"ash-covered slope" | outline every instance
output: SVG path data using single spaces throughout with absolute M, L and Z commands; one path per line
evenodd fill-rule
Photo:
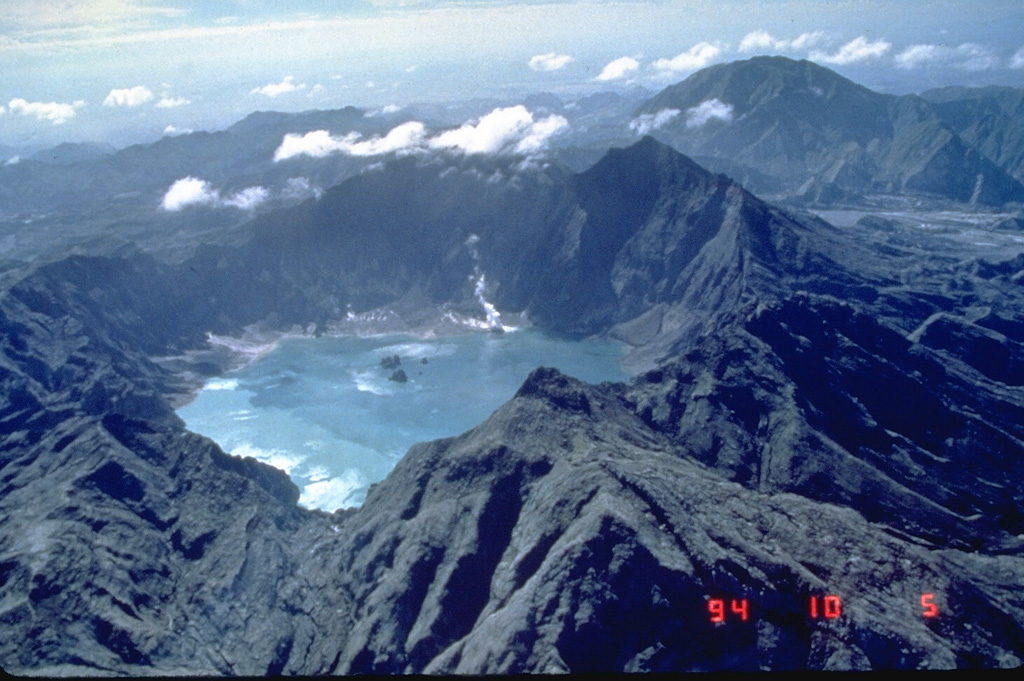
M 795 61 L 782 57 L 757 57 L 750 60 L 712 66 L 661 92 L 642 106 L 636 113 L 652 115 L 668 110 L 681 112 L 654 134 L 681 151 L 745 179 L 753 189 L 784 193 L 824 202 L 871 193 L 929 196 L 979 204 L 1001 204 L 1024 199 L 1024 185 L 958 135 L 929 103 L 919 97 L 882 95 L 856 84 L 823 67 L 807 61 Z M 775 182 L 761 182 L 765 175 Z
M 647 139 L 576 176 L 553 167 L 529 172 L 455 162 L 424 166 L 412 158 L 360 176 L 304 207 L 263 217 L 237 245 L 204 248 L 183 265 L 163 265 L 147 256 L 67 259 L 6 276 L 0 300 L 0 623 L 0 664 L 9 671 L 42 674 L 460 672 L 489 673 L 607 670 L 940 668 L 1018 666 L 1024 656 L 1022 481 L 1015 469 L 1023 454 L 1021 258 L 996 263 L 879 242 L 869 229 L 842 230 L 779 210 Z M 204 330 L 235 334 L 256 321 L 283 329 L 418 295 L 429 304 L 455 304 L 472 296 L 470 277 L 484 274 L 498 306 L 515 304 L 549 327 L 592 331 L 611 327 L 642 345 L 642 359 L 662 366 L 626 385 L 587 386 L 547 369 L 532 373 L 514 399 L 463 436 L 415 446 L 358 510 L 330 515 L 296 508 L 297 489 L 278 470 L 225 455 L 209 441 L 186 432 L 168 405 L 181 380 L 151 358 L 201 347 Z M 709 598 L 747 599 L 749 621 L 709 622 Z M 809 598 L 840 594 L 842 616 L 810 619 Z M 921 594 L 934 593 L 940 617 L 922 618 Z

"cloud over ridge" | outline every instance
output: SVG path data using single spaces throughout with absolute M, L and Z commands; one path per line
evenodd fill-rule
M 820 31 L 806 32 L 791 40 L 775 38 L 765 30 L 757 30 L 749 33 L 742 39 L 738 47 L 739 52 L 753 52 L 761 50 L 795 51 L 809 48 L 821 41 L 824 37 L 824 32 Z
M 660 128 L 675 118 L 681 113 L 679 109 L 671 108 L 665 108 L 653 113 L 648 113 L 640 115 L 629 122 L 629 128 L 640 135 L 645 135 L 652 131 Z
M 673 74 L 677 73 L 697 70 L 705 67 L 720 55 L 722 51 L 720 47 L 708 42 L 699 42 L 688 50 L 681 53 L 670 59 L 661 58 L 654 62 L 654 68 L 660 71 Z
M 397 126 L 382 137 L 378 136 L 363 140 L 358 132 L 351 132 L 343 136 L 333 136 L 325 129 L 302 134 L 290 133 L 285 135 L 273 158 L 277 162 L 303 155 L 318 158 L 338 153 L 354 156 L 372 156 L 390 153 L 423 153 L 429 150 L 444 150 L 467 154 L 536 154 L 546 149 L 549 139 L 569 126 L 562 116 L 554 115 L 538 120 L 521 104 L 513 107 L 497 108 L 473 122 L 428 137 L 423 122 L 410 121 Z
M 508 153 L 531 154 L 542 150 L 551 136 L 568 126 L 567 120 L 557 114 L 535 122 L 533 116 L 522 104 L 512 107 L 499 108 L 480 118 L 476 124 L 466 123 L 459 128 L 441 133 L 428 141 L 431 148 L 445 148 L 461 151 L 468 154 L 481 153 Z
M 303 155 L 320 158 L 336 153 L 341 153 L 353 156 L 371 156 L 394 152 L 400 153 L 414 151 L 420 147 L 426 131 L 422 123 L 411 121 L 395 127 L 383 137 L 375 137 L 362 141 L 359 132 L 351 132 L 342 137 L 334 137 L 326 130 L 318 130 L 303 134 L 287 133 L 272 157 L 275 162 Z
M 189 206 L 234 207 L 243 210 L 252 210 L 269 198 L 269 193 L 265 188 L 257 186 L 249 187 L 239 191 L 227 198 L 222 198 L 220 192 L 208 182 L 196 177 L 188 176 L 177 180 L 169 187 L 161 202 L 161 209 L 170 212 L 177 212 Z
M 882 39 L 871 42 L 864 36 L 860 36 L 843 45 L 834 55 L 818 51 L 813 52 L 809 55 L 812 60 L 831 64 L 844 65 L 880 58 L 886 54 L 893 45 Z
M 686 128 L 700 128 L 712 120 L 719 120 L 725 122 L 731 121 L 733 117 L 733 106 L 725 103 L 716 98 L 705 101 L 694 107 L 687 109 L 686 114 Z

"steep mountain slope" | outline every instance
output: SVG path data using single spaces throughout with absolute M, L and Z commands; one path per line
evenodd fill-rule
M 813 276 L 828 268 L 814 255 L 804 254 L 807 226 L 760 201 L 724 176 L 715 175 L 648 137 L 626 150 L 613 150 L 590 170 L 574 175 L 554 166 L 524 168 L 510 161 L 404 158 L 352 179 L 304 206 L 263 216 L 254 223 L 251 238 L 230 250 L 212 246 L 203 249 L 189 265 L 204 288 L 232 297 L 232 311 L 247 305 L 280 311 L 292 308 L 283 295 L 324 301 L 320 322 L 343 315 L 350 304 L 356 312 L 388 304 L 415 288 L 434 303 L 474 299 L 474 272 L 485 274 L 488 296 L 502 309 L 526 313 L 540 325 L 561 331 L 590 334 L 621 324 L 618 334 L 645 345 L 661 332 L 671 339 L 696 335 L 726 319 L 752 290 L 767 294 L 782 276 Z M 702 315 L 670 312 L 676 304 Z M 628 323 L 647 315 L 639 331 Z M 833 229 L 818 221 L 815 230 Z
M 1024 89 L 992 86 L 983 88 L 948 87 L 924 92 L 921 96 L 932 104 L 939 115 L 961 138 L 1019 181 L 1024 181 Z
M 500 161 L 404 159 L 351 179 L 314 202 L 263 216 L 231 245 L 208 246 L 177 266 L 138 253 L 106 258 L 75 257 L 5 274 L 0 306 L 0 586 L 0 666 L 25 673 L 489 673 L 620 670 L 947 668 L 1017 666 L 1024 657 L 1023 482 L 1017 470 L 1024 451 L 1024 323 L 1020 284 L 1024 256 L 995 263 L 884 242 L 868 228 L 841 230 L 779 210 L 650 139 L 608 156 L 584 174 Z M 470 302 L 481 274 L 492 299 L 554 328 L 588 332 L 610 328 L 639 344 L 640 358 L 659 367 L 625 385 L 588 386 L 543 368 L 529 376 L 516 396 L 479 427 L 458 437 L 415 446 L 358 510 L 328 514 L 296 508 L 297 489 L 279 470 L 225 455 L 212 442 L 186 432 L 167 402 L 182 380 L 153 359 L 202 347 L 205 331 L 236 334 L 257 321 L 282 330 L 416 297 L 425 306 Z M 709 599 L 746 600 L 747 622 L 731 610 L 721 625 L 710 622 Z M 841 616 L 810 618 L 809 598 L 841 597 Z M 940 616 L 923 618 L 921 596 L 934 593 Z
M 748 60 L 709 67 L 660 92 L 637 111 L 637 115 L 653 115 L 665 110 L 681 111 L 654 134 L 683 152 L 709 161 L 754 169 L 749 178 L 756 183 L 759 173 L 783 181 L 787 193 L 823 199 L 868 193 L 925 195 L 988 205 L 1024 199 L 1024 186 L 959 137 L 927 102 L 915 96 L 897 97 L 875 93 L 811 62 L 777 57 L 759 57 Z

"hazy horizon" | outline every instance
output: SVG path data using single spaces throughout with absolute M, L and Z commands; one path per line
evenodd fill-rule
M 222 128 L 256 110 L 298 111 L 356 106 L 368 108 L 480 98 L 514 99 L 546 91 L 569 97 L 639 86 L 656 91 L 709 65 L 767 54 L 809 59 L 881 92 L 908 93 L 945 85 L 1024 85 L 1024 11 L 1016 1 L 992 0 L 972 4 L 969 15 L 957 2 L 897 3 L 879 0 L 845 1 L 784 0 L 772 3 L 732 0 L 712 4 L 690 0 L 505 2 L 414 0 L 364 0 L 339 9 L 332 3 L 310 0 L 289 4 L 287 11 L 262 0 L 193 3 L 176 0 L 85 0 L 51 8 L 29 0 L 14 0 L 0 23 L 0 58 L 6 78 L 0 96 L 0 145 L 38 149 L 64 142 L 97 142 L 120 146 L 154 140 L 167 133 Z

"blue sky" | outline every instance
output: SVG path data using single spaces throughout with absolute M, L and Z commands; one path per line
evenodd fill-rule
M 716 0 L 618 0 L 485 2 L 480 0 L 352 0 L 348 2 L 237 0 L 186 3 L 179 0 L 5 0 L 0 26 L 0 145 L 41 145 L 86 140 L 123 144 L 158 138 L 165 130 L 217 129 L 255 110 L 294 111 L 352 105 L 368 107 L 483 96 L 514 97 L 541 91 L 574 94 L 639 85 L 657 90 L 711 64 L 765 54 L 810 58 L 872 88 L 889 92 L 912 92 L 943 84 L 1004 84 L 1024 86 L 1024 4 L 1016 0 L 982 0 L 977 2 L 865 0 Z

